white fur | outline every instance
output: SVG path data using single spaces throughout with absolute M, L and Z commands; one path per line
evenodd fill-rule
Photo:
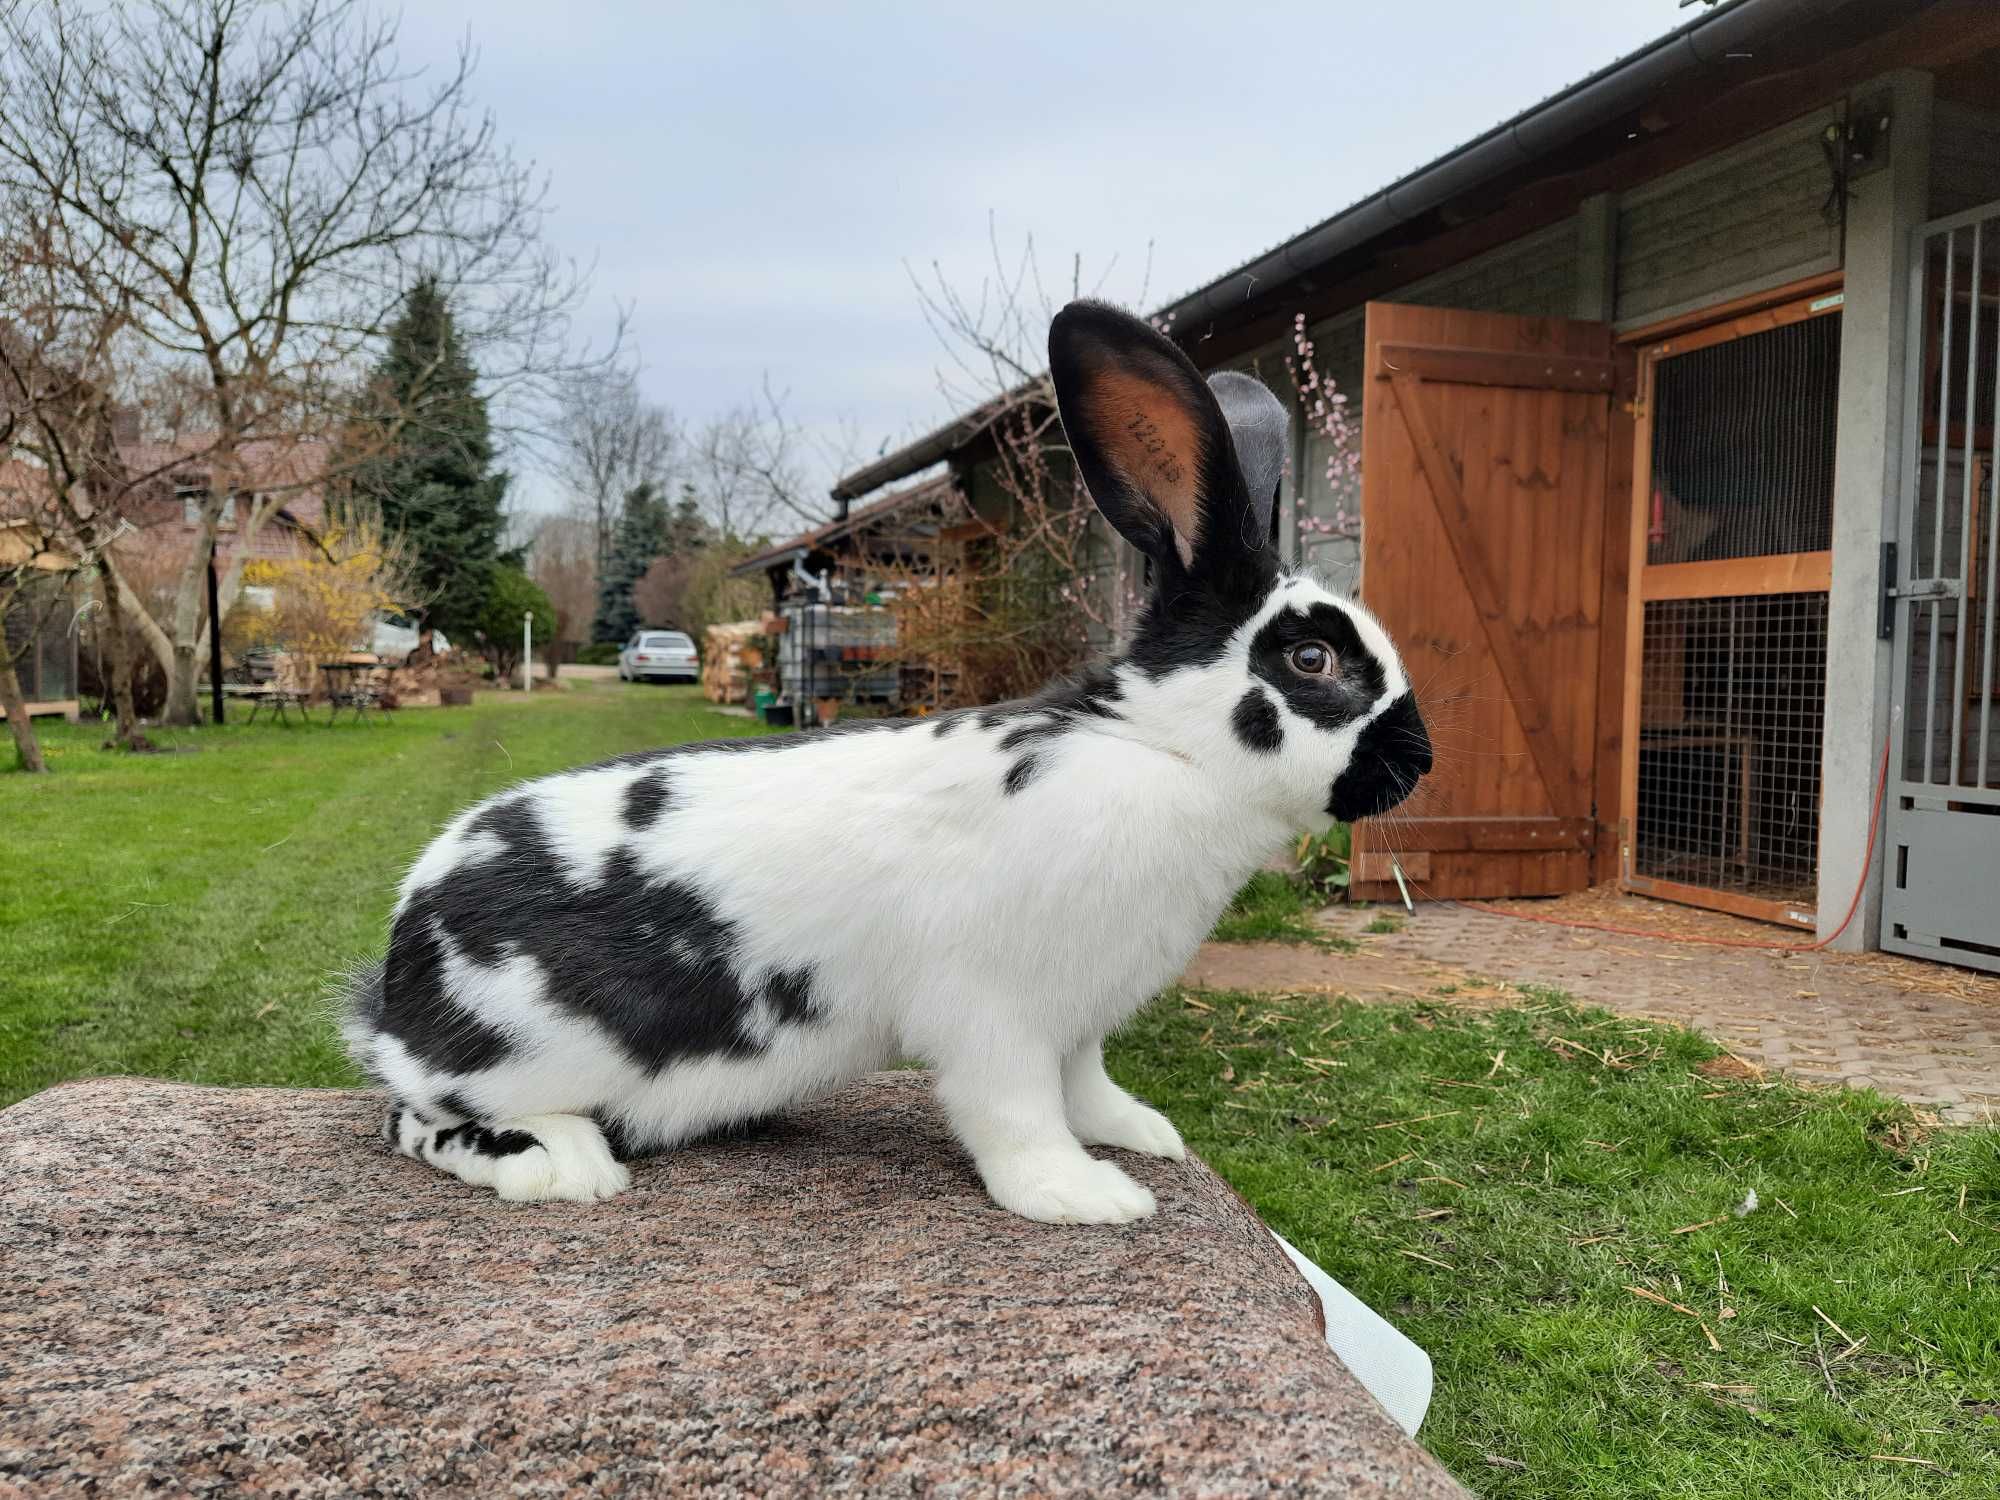
M 736 966 L 749 977 L 810 966 L 816 1022 L 782 1026 L 765 1017 L 763 1054 L 684 1061 L 649 1076 L 594 1027 L 545 1003 L 537 964 L 525 955 L 484 968 L 454 954 L 452 988 L 459 1002 L 527 1045 L 496 1068 L 455 1078 L 424 1073 L 391 1037 L 374 1037 L 371 1060 L 390 1086 L 422 1098 L 455 1089 L 487 1120 L 569 1119 L 536 1164 L 503 1157 L 490 1180 L 506 1197 L 602 1197 L 613 1176 L 579 1137 L 597 1128 L 579 1115 L 617 1116 L 638 1144 L 665 1147 L 823 1091 L 905 1054 L 933 1065 L 941 1104 L 996 1203 L 1037 1220 L 1118 1223 L 1151 1213 L 1153 1197 L 1085 1143 L 1177 1159 L 1185 1152 L 1175 1128 L 1104 1075 L 1101 1040 L 1180 974 L 1233 892 L 1302 828 L 1326 826 L 1328 796 L 1367 720 L 1330 733 L 1284 710 L 1285 744 L 1276 754 L 1249 751 L 1230 730 L 1230 709 L 1252 681 L 1247 649 L 1259 626 L 1283 607 L 1333 601 L 1353 616 L 1387 683 L 1370 719 L 1408 689 L 1401 662 L 1373 616 L 1303 574 L 1285 576 L 1213 666 L 1175 669 L 1155 681 L 1124 665 L 1116 718 L 1088 718 L 1036 746 L 1038 772 L 1018 794 L 1003 795 L 1004 776 L 1023 752 L 998 745 L 1019 719 L 989 730 L 968 717 L 940 736 L 930 726 L 804 739 L 786 750 L 682 755 L 666 762 L 672 798 L 652 826 L 636 834 L 620 818 L 624 788 L 656 765 L 617 765 L 550 777 L 500 795 L 530 798 L 571 879 L 592 882 L 611 849 L 629 843 L 649 876 L 694 884 L 737 933 Z M 459 817 L 409 872 L 403 901 L 480 851 Z

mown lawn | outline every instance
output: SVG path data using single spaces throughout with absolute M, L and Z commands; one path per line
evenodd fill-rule
M 1494 1012 L 1202 992 L 1168 993 L 1117 1040 L 1111 1071 L 1169 1112 L 1193 1146 L 1293 1242 L 1432 1353 L 1439 1384 L 1421 1439 L 1477 1493 L 1497 1497 L 2000 1496 L 2000 1131 L 1925 1132 L 1904 1108 L 1871 1094 L 1727 1077 L 1741 1069 L 1696 1035 L 1572 1008 L 1551 995 L 1523 1010 Z
M 333 727 L 238 726 L 154 735 L 171 753 L 133 758 L 100 751 L 100 729 L 40 724 L 53 774 L 42 778 L 0 771 L 0 1105 L 66 1077 L 137 1072 L 207 1083 L 357 1083 L 336 1043 L 325 1004 L 330 975 L 382 946 L 394 885 L 409 861 L 452 813 L 512 780 L 650 745 L 760 731 L 754 721 L 715 714 L 694 690 L 602 684 L 528 697 L 480 694 L 471 710 L 413 710 Z
M 1492 1497 L 1989 1496 L 2000 1492 L 2000 1135 L 1931 1132 L 1879 1097 L 1702 1073 L 1717 1051 L 1700 1037 L 1568 1008 L 1554 996 L 1509 1013 L 1170 991 L 1115 1044 L 1113 1072 L 1159 1105 L 1275 1226 L 1433 1353 L 1440 1383 L 1423 1438 L 1475 1491 Z M 351 1083 L 323 1007 L 328 975 L 380 945 L 396 876 L 451 812 L 512 779 L 650 744 L 755 731 L 749 721 L 715 715 L 690 691 L 605 686 L 561 695 L 483 698 L 473 710 L 411 712 L 362 727 L 204 731 L 179 736 L 181 753 L 133 759 L 98 752 L 94 730 L 52 731 L 50 778 L 0 774 L 0 1103 L 66 1077 L 127 1070 L 213 1083 Z M 1237 907 L 1245 935 L 1308 936 L 1303 917 L 1268 880 Z

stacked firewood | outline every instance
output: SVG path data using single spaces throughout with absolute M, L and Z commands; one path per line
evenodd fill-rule
M 757 640 L 764 632 L 757 620 L 710 625 L 706 630 L 703 650 L 702 683 L 706 697 L 712 702 L 726 704 L 745 703 L 750 696 L 752 676 L 764 666 L 763 653 Z

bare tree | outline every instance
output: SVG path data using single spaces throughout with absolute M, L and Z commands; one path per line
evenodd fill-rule
M 586 640 L 597 604 L 597 583 L 599 572 L 595 508 L 542 518 L 529 543 L 529 575 L 546 593 L 556 614 L 556 642 Z
M 541 244 L 542 182 L 498 140 L 492 120 L 472 105 L 470 52 L 436 78 L 406 70 L 396 56 L 396 21 L 376 19 L 351 0 L 161 0 L 92 9 L 55 0 L 39 5 L 0 5 L 0 191 L 43 226 L 61 301 L 143 348 L 177 398 L 171 432 L 154 432 L 178 469 L 206 474 L 195 541 L 180 573 L 168 619 L 146 634 L 167 649 L 169 721 L 193 722 L 206 575 L 224 510 L 235 508 L 240 545 L 221 587 L 224 609 L 233 601 L 250 543 L 293 492 L 329 483 L 328 463 L 368 358 L 414 280 L 428 275 L 450 299 L 490 392 L 524 413 L 545 410 L 556 377 L 573 374 L 567 327 L 584 282 Z
M 595 567 L 600 574 L 607 564 L 624 496 L 644 483 L 668 490 L 680 441 L 670 412 L 663 406 L 645 401 L 639 390 L 635 371 L 626 366 L 593 371 L 573 382 L 563 395 L 557 464 L 559 480 L 588 507 L 592 523 Z
M 1072 256 L 1067 283 L 1050 292 L 1031 238 L 1013 255 L 989 235 L 990 264 L 975 289 L 965 290 L 934 263 L 927 277 L 910 271 L 922 314 L 943 350 L 938 389 L 960 418 L 961 443 L 987 478 L 979 505 L 956 489 L 943 503 L 953 542 L 940 544 L 927 572 L 906 578 L 896 592 L 899 641 L 912 660 L 933 669 L 939 682 L 955 682 L 961 701 L 982 702 L 1021 693 L 1080 663 L 1093 643 L 1122 635 L 1136 606 L 1141 570 L 1135 554 L 1100 523 L 1070 457 L 1044 361 L 1048 325 L 1063 301 L 1102 294 L 1115 263 L 1086 285 L 1080 259 Z M 1143 277 L 1134 300 L 1146 296 Z
M 62 583 L 75 571 L 75 560 L 64 551 L 47 504 L 20 504 L 20 490 L 0 491 L 0 711 L 4 711 L 22 770 L 38 774 L 48 770 L 32 725 L 18 674 L 18 665 L 37 644 L 63 601 Z
M 59 546 L 94 574 L 103 609 L 116 742 L 128 750 L 146 747 L 137 726 L 125 622 L 127 599 L 111 545 L 130 528 L 129 514 L 138 490 L 116 442 L 116 411 L 112 392 L 122 323 L 65 303 L 47 251 L 46 228 L 18 209 L 5 215 L 12 228 L 0 236 L 0 308 L 7 311 L 0 328 L 0 460 L 13 460 L 22 486 L 32 488 L 32 500 L 16 500 L 17 519 L 31 522 L 52 549 Z
M 755 400 L 738 406 L 704 425 L 691 443 L 689 482 L 702 515 L 724 539 L 755 537 L 777 527 L 816 527 L 831 517 L 830 503 L 811 481 L 808 435 L 788 411 L 785 396 L 773 390 L 767 376 Z M 844 463 L 843 455 L 830 455 L 835 467 Z

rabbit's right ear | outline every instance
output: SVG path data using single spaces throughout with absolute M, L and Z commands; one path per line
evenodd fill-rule
M 1262 546 L 1261 526 L 1249 499 L 1228 426 L 1213 392 L 1183 352 L 1144 321 L 1101 303 L 1081 301 L 1066 306 L 1052 321 L 1049 338 L 1050 368 L 1063 426 L 1081 475 L 1096 505 L 1117 531 L 1158 565 L 1188 573 L 1219 572 Z

